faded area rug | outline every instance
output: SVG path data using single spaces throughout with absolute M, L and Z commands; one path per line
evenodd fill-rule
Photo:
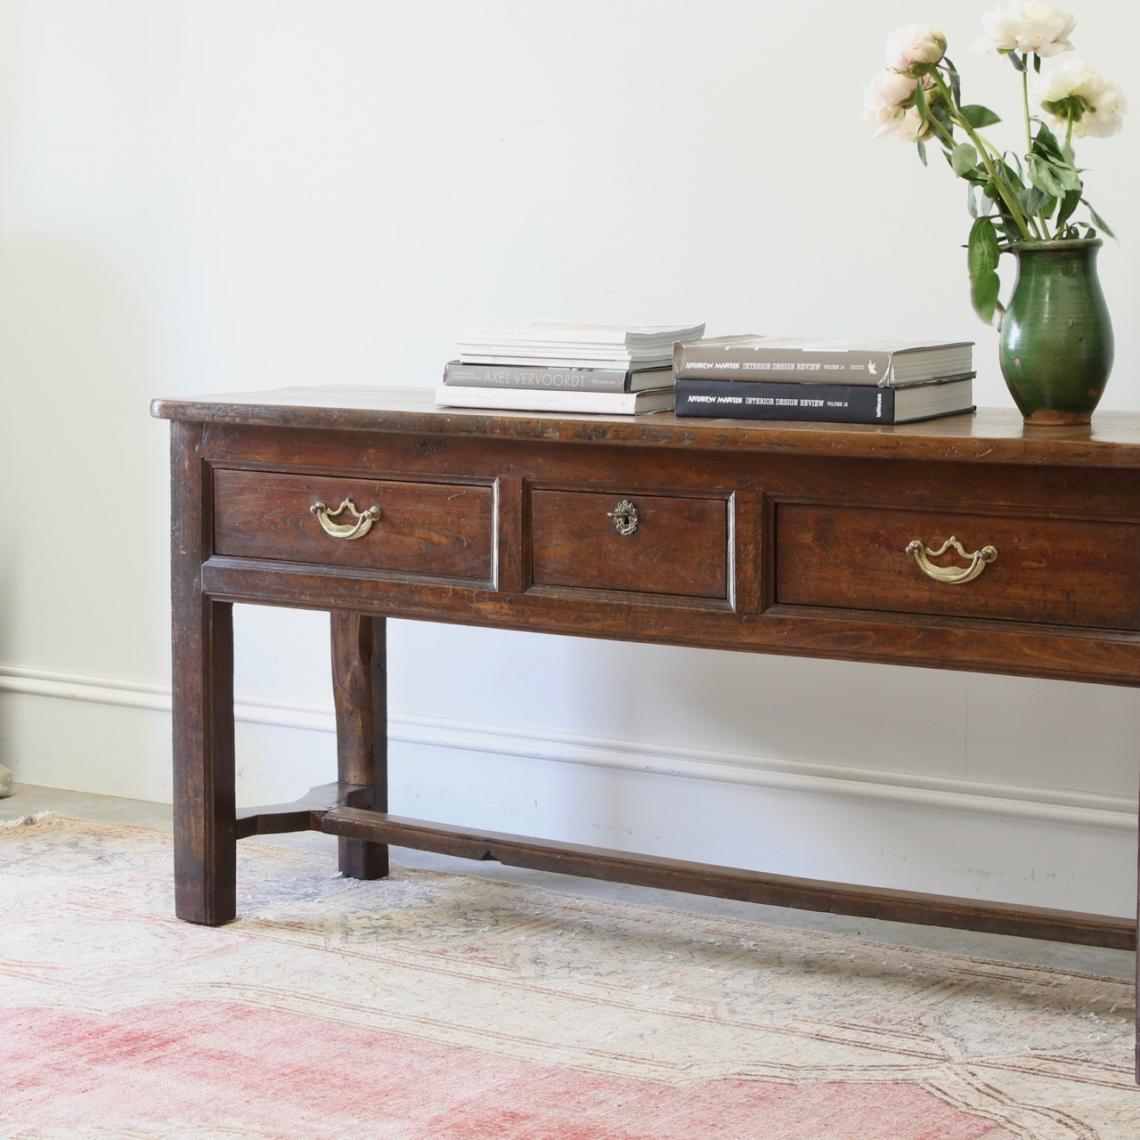
M 911 1140 L 1126 1138 L 1140 1137 L 1140 1095 L 1131 1081 L 1133 987 L 1119 980 L 947 955 L 672 910 L 589 900 L 477 878 L 396 868 L 392 879 L 368 884 L 340 878 L 329 856 L 264 845 L 239 846 L 240 921 L 218 930 L 194 927 L 172 919 L 169 837 L 158 831 L 48 817 L 0 829 L 0 1135 L 7 1137 L 368 1137 L 431 1140 L 697 1140 L 704 1138 Z

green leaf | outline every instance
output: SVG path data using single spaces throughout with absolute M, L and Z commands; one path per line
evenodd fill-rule
M 1079 191 L 1069 191 L 1065 195 L 1061 202 L 1060 208 L 1057 217 L 1056 222 L 1058 229 L 1064 227 L 1082 199 Z
M 960 107 L 963 118 L 975 129 L 995 124 L 1001 121 L 999 116 L 985 106 L 972 104 Z
M 999 255 L 997 238 L 992 222 L 987 218 L 978 218 L 971 227 L 968 242 L 968 260 L 971 276 L 992 272 L 996 270 Z
M 1072 167 L 1066 164 L 1052 161 L 1049 165 L 1053 174 L 1066 191 L 1082 191 L 1082 181 L 1078 172 Z
M 974 146 L 968 143 L 962 143 L 954 148 L 950 156 L 950 164 L 955 173 L 960 176 L 973 169 L 978 164 L 978 154 Z
M 1055 198 L 1063 198 L 1067 188 L 1060 182 L 1051 166 L 1037 155 L 1031 154 L 1028 158 L 1028 175 L 1033 185 L 1045 194 Z
M 984 166 L 980 164 L 965 169 L 959 172 L 955 170 L 956 174 L 963 179 L 980 187 L 984 186 L 989 180 L 989 176 Z M 957 147 L 950 148 L 944 143 L 944 155 L 949 166 L 954 170 L 953 154 Z
M 1041 69 L 1041 58 L 1039 54 L 1034 53 L 1033 60 L 1033 66 L 1035 73 L 1040 73 Z
M 1026 185 L 1025 167 L 1021 162 L 1020 155 L 1010 153 L 1009 150 L 995 163 L 998 170 L 998 178 L 1004 186 L 1008 186 L 1014 189 L 1019 189 Z
M 996 273 L 992 273 L 975 278 L 971 281 L 971 300 L 976 313 L 986 324 L 992 324 L 1000 290 L 1000 279 Z
M 1056 137 L 1046 123 L 1040 122 L 1031 148 L 1033 153 L 1058 158 L 1062 157 L 1061 147 Z
M 1019 72 L 1024 72 L 1026 68 L 1024 56 L 1020 56 L 1014 51 L 1010 51 L 1008 54 L 1009 59 L 1014 68 Z
M 1114 232 L 1103 218 L 1098 214 L 1087 200 L 1082 198 L 1081 200 L 1088 210 L 1093 221 L 1097 226 L 1111 237 L 1115 238 L 1116 236 Z M 1089 236 L 1095 236 L 1095 231 L 1091 231 Z
M 928 166 L 927 152 L 925 144 L 922 140 L 916 143 L 916 148 L 918 156 L 924 166 Z
M 987 323 L 992 323 L 1000 287 L 996 269 L 1000 253 L 996 231 L 989 218 L 978 218 L 971 227 L 967 248 L 968 268 L 971 286 L 971 296 L 973 305 L 980 318 Z
M 960 106 L 961 102 L 960 77 L 955 65 L 949 57 L 944 56 L 942 61 L 946 68 L 950 81 L 950 86 L 952 98 L 954 104 Z
M 1027 215 L 1039 216 L 1047 219 L 1053 212 L 1057 204 L 1057 198 L 1044 193 L 1036 187 L 1032 187 L 1020 196 L 1020 204 Z

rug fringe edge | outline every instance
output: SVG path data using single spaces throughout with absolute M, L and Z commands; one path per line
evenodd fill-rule
M 59 813 L 49 810 L 29 814 L 4 821 L 0 821 L 0 830 L 13 830 L 17 828 L 31 826 L 46 819 L 57 817 Z

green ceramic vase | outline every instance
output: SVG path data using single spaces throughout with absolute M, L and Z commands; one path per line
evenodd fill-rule
M 1096 259 L 1102 241 L 1095 239 L 1026 243 L 1013 247 L 1019 268 L 1012 298 L 1001 322 L 999 360 L 1006 385 L 1025 420 L 1029 425 L 1058 426 L 1088 423 L 1102 395 L 1114 358 L 1114 342 L 1110 318 L 1097 274 Z

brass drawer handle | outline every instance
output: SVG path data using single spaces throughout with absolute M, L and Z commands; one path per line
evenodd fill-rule
M 381 514 L 380 508 L 374 505 L 363 512 L 359 511 L 351 499 L 346 497 L 335 510 L 330 510 L 326 503 L 319 501 L 312 504 L 309 511 L 315 515 L 325 533 L 334 538 L 349 540 L 360 538 L 367 534 L 373 523 Z M 336 523 L 331 520 L 347 510 L 355 521 L 351 523 Z
M 635 506 L 627 499 L 622 499 L 613 511 L 607 512 L 607 517 L 611 518 L 618 534 L 625 536 L 631 535 L 637 530 L 639 522 L 639 515 Z
M 913 555 L 922 572 L 935 581 L 950 584 L 962 584 L 977 578 L 982 572 L 987 564 L 997 559 L 997 550 L 993 545 L 987 545 L 972 553 L 967 552 L 959 541 L 953 535 L 936 550 L 931 550 L 917 538 L 913 540 L 907 545 L 905 553 Z M 941 556 L 952 547 L 961 558 L 971 559 L 970 565 L 966 567 L 946 567 L 933 564 L 929 559 Z

